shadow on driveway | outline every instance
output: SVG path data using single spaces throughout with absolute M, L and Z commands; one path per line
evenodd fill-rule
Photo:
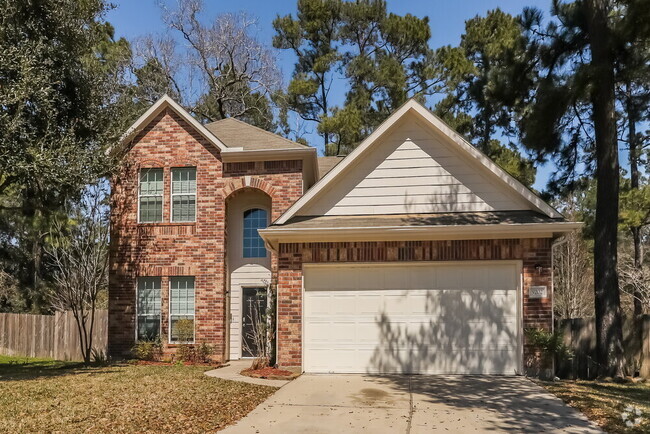
M 374 433 L 485 432 L 511 432 L 602 433 L 599 429 L 578 412 L 524 377 L 480 376 L 431 376 L 409 375 L 381 376 L 353 375 L 304 375 L 281 389 L 235 425 L 226 429 L 226 433 L 335 433 L 370 432 Z

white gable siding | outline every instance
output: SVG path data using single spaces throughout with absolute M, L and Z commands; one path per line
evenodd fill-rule
M 333 185 L 324 195 L 301 211 L 300 215 L 348 215 L 483 211 L 531 209 L 522 199 L 514 196 L 500 180 L 482 170 L 480 165 L 461 154 L 442 137 L 413 120 L 403 123 L 374 149 L 368 157 L 349 169 L 338 183 Z

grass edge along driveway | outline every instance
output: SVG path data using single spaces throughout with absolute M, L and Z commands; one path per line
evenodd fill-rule
M 608 433 L 645 433 L 650 432 L 650 383 L 617 383 L 609 381 L 601 381 L 563 380 L 556 382 L 537 382 L 543 387 L 560 398 L 569 405 L 579 410 Z M 629 404 L 641 409 L 643 421 L 640 426 L 632 428 L 627 427 L 621 415 Z
M 145 366 L 121 364 L 93 367 L 84 367 L 76 363 L 39 359 L 0 356 L 0 432 L 12 433 L 61 431 L 66 432 L 100 431 L 105 432 L 198 432 L 215 431 L 235 422 L 247 414 L 274 392 L 276 388 L 223 380 L 205 376 L 206 367 L 179 366 Z

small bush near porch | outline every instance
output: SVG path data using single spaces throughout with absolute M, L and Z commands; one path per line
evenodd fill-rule
M 275 388 L 221 380 L 204 376 L 207 368 L 187 366 L 159 366 L 113 365 L 98 367 L 83 367 L 76 363 L 0 356 L 0 432 L 14 433 L 39 432 L 213 432 L 240 419 L 274 392 Z
M 581 411 L 592 421 L 596 423 L 608 433 L 646 433 L 650 431 L 650 383 L 620 383 L 600 381 L 564 381 L 539 383 L 571 406 Z M 626 421 L 631 421 L 638 418 L 642 421 L 639 425 L 631 427 L 626 425 Z M 642 414 L 639 416 L 625 409 L 632 406 Z M 621 415 L 626 412 L 625 418 Z

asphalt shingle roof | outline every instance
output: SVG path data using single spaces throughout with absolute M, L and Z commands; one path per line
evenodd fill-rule
M 222 120 L 216 121 L 205 125 L 205 128 L 213 134 L 226 146 L 230 148 L 242 148 L 245 150 L 271 150 L 294 149 L 303 149 L 308 148 L 308 146 L 297 143 L 278 135 L 233 118 L 227 118 Z
M 414 214 L 377 215 L 334 216 L 295 216 L 282 225 L 271 225 L 277 227 L 303 229 L 354 228 L 413 226 L 451 226 L 474 225 L 498 225 L 543 223 L 566 222 L 564 218 L 554 219 L 537 212 L 525 211 L 470 212 Z

